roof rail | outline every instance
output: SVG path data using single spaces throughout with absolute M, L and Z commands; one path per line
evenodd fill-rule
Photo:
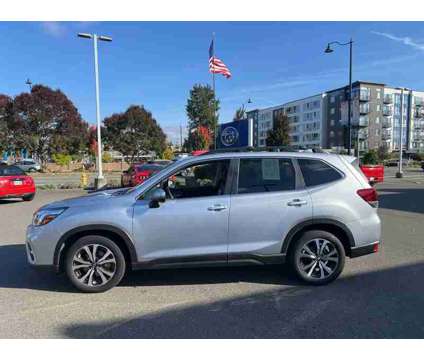
M 201 155 L 206 155 L 219 153 L 236 152 L 306 152 L 321 153 L 326 152 L 319 148 L 308 148 L 296 146 L 277 146 L 255 147 L 251 147 L 247 147 L 229 148 L 211 150 Z

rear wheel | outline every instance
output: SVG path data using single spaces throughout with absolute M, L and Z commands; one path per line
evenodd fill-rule
M 35 195 L 35 193 L 28 195 L 22 197 L 23 200 L 26 201 L 32 201 L 34 199 Z
M 317 230 L 306 231 L 295 244 L 291 256 L 291 263 L 294 270 L 298 277 L 309 284 L 320 285 L 326 284 L 336 279 L 343 270 L 345 261 L 345 253 L 343 245 L 337 237 L 329 232 Z
M 120 248 L 111 240 L 105 237 L 96 235 L 89 235 L 83 237 L 74 243 L 69 249 L 66 255 L 65 262 L 65 267 L 66 273 L 72 284 L 78 289 L 84 292 L 95 293 L 107 291 L 118 284 L 122 279 L 124 275 L 126 266 L 124 256 Z

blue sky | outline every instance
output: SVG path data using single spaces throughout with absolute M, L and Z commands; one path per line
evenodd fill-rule
M 112 43 L 99 42 L 101 93 L 101 108 L 103 117 L 125 110 L 130 104 L 141 104 L 151 111 L 172 140 L 177 140 L 179 124 L 186 126 L 185 106 L 189 91 L 194 83 L 211 83 L 211 76 L 208 72 L 208 49 L 212 32 L 216 32 L 216 55 L 228 65 L 233 75 L 230 81 L 219 75 L 216 82 L 218 97 L 221 101 L 220 122 L 230 121 L 237 107 L 251 98 L 253 103 L 248 105 L 248 109 L 267 107 L 347 84 L 348 47 L 339 47 L 331 54 L 323 54 L 326 43 L 333 40 L 348 41 L 351 36 L 354 41 L 354 79 L 382 82 L 395 86 L 401 85 L 424 91 L 424 23 L 404 22 L 79 22 L 1 22 L 0 29 L 2 34 L 0 64 L 0 92 L 13 96 L 27 90 L 26 79 L 63 90 L 75 104 L 86 121 L 95 122 L 95 104 L 92 42 L 75 37 L 77 32 L 93 32 L 114 37 Z

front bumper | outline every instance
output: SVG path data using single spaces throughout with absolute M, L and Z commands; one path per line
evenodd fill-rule
M 53 241 L 49 241 L 49 231 L 46 232 L 44 227 L 37 227 L 32 225 L 28 225 L 26 233 L 26 252 L 28 263 L 33 266 L 39 268 L 53 268 L 54 264 L 53 260 L 54 256 L 55 242 Z

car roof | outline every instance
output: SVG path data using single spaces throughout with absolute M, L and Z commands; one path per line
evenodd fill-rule
M 340 156 L 339 154 L 326 153 L 322 152 L 318 153 L 306 152 L 288 152 L 280 151 L 282 152 L 259 151 L 253 151 L 251 152 L 233 152 L 211 153 L 198 156 L 191 156 L 185 159 L 181 160 L 180 159 L 180 163 L 191 160 L 196 159 L 202 160 L 213 159 L 243 158 L 250 157 L 248 158 L 275 157 L 284 157 L 301 158 L 324 159 L 332 159 L 336 158 Z

